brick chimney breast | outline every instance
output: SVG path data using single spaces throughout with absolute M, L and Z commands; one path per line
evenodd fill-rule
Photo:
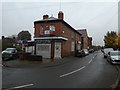
M 47 15 L 43 15 L 43 19 L 46 19 L 50 17 Z
M 50 18 L 48 17 L 50 16 L 46 15 L 46 19 Z
M 59 11 L 58 15 L 58 19 L 64 19 L 64 13 L 61 11 Z

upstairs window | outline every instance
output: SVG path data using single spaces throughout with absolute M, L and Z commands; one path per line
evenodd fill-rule
M 75 33 L 73 32 L 71 32 L 71 38 L 75 38 Z
M 40 27 L 40 34 L 43 35 L 44 34 L 44 30 L 42 24 Z
M 55 26 L 54 25 L 50 25 L 50 31 L 53 32 L 55 31 Z

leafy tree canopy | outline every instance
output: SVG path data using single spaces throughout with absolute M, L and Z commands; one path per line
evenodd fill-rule
M 21 40 L 31 40 L 31 33 L 30 35 L 29 31 L 22 31 L 18 33 L 18 39 Z
M 111 32 L 108 31 L 106 35 L 105 34 L 104 39 L 105 47 L 109 47 L 116 48 L 120 48 L 120 32 L 111 31 Z

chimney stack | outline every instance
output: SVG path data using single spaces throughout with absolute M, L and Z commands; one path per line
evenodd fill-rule
M 43 19 L 46 19 L 50 17 L 47 15 L 43 15 Z
M 61 11 L 59 11 L 58 15 L 58 19 L 64 19 L 64 13 Z

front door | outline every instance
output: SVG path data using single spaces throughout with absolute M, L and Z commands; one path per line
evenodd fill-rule
M 61 58 L 61 42 L 55 42 L 55 49 L 53 50 L 55 50 L 54 54 L 54 58 Z

